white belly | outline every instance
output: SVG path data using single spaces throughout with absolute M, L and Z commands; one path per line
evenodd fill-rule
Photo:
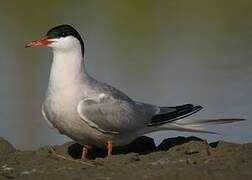
M 67 96 L 59 96 L 51 98 L 51 95 L 50 98 L 45 101 L 43 109 L 42 109 L 44 117 L 50 126 L 58 130 L 61 134 L 65 134 L 66 135 L 72 139 L 82 144 L 87 144 L 99 146 L 104 146 L 108 140 L 113 140 L 114 138 L 113 136 L 106 134 L 104 134 L 97 130 L 91 127 L 83 120 L 80 117 L 77 110 L 77 107 L 79 100 L 74 100 L 74 102 L 72 97 L 66 98 Z

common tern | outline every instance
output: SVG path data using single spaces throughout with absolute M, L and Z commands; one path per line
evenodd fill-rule
M 165 130 L 169 130 L 213 133 L 203 129 L 201 125 L 208 124 L 218 124 L 229 123 L 244 120 L 242 119 L 224 119 L 190 120 L 186 118 L 202 109 L 202 106 L 195 106 L 191 104 L 169 107 L 162 107 L 133 100 L 121 91 L 105 83 L 98 81 L 89 75 L 86 70 L 84 64 L 84 43 L 79 33 L 71 25 L 59 25 L 49 30 L 44 37 L 27 44 L 26 47 L 37 46 L 47 46 L 52 48 L 53 52 L 53 56 L 48 87 L 42 109 L 42 113 L 45 119 L 51 127 L 66 135 L 79 143 L 84 145 L 82 158 L 86 158 L 87 153 L 90 146 L 94 146 L 103 147 L 107 145 L 108 155 L 112 155 L 112 146 L 121 146 L 129 143 L 138 137 L 144 134 L 156 131 Z

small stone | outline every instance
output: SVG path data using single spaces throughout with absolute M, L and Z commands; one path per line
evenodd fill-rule
M 130 158 L 132 162 L 133 161 L 140 161 L 140 157 L 136 154 Z

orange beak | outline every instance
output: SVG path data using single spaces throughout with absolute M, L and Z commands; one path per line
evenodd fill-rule
M 36 46 L 46 46 L 52 44 L 54 41 L 51 40 L 46 37 L 44 37 L 33 41 L 29 43 L 25 46 L 26 48 Z

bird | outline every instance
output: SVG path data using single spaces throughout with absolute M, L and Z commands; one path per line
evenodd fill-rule
M 26 47 L 41 46 L 46 46 L 51 48 L 53 52 L 53 58 L 50 73 L 48 86 L 42 106 L 42 114 L 48 125 L 60 133 L 65 135 L 77 142 L 83 145 L 82 154 L 82 158 L 85 159 L 89 151 L 92 146 L 107 148 L 107 155 L 112 156 L 113 147 L 127 145 L 138 137 L 151 132 L 167 130 L 193 132 L 216 133 L 214 132 L 205 130 L 201 125 L 208 124 L 217 124 L 230 123 L 245 120 L 237 118 L 215 119 L 188 119 L 187 117 L 201 110 L 203 106 L 190 104 L 186 104 L 175 106 L 160 106 L 137 101 L 132 99 L 127 95 L 121 91 L 106 83 L 97 80 L 88 74 L 86 69 L 84 57 L 84 43 L 81 36 L 73 26 L 67 24 L 63 24 L 52 28 L 47 32 L 45 36 L 27 44 Z

